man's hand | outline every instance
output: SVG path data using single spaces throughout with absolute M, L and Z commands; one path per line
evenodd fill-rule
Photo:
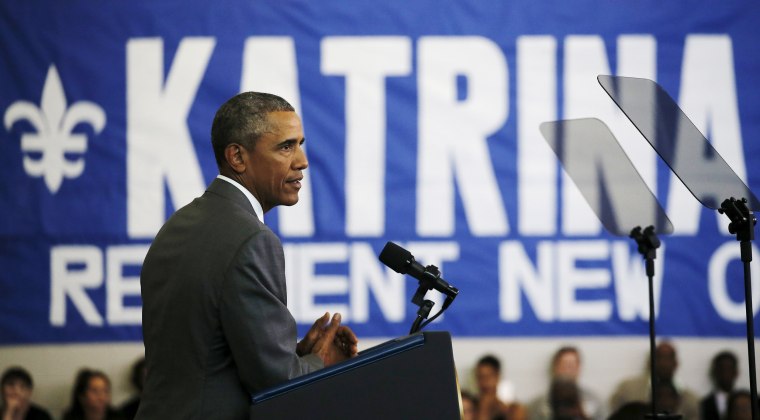
M 340 325 L 341 315 L 336 313 L 322 333 L 314 343 L 311 349 L 311 353 L 317 355 L 324 363 L 325 367 L 332 365 L 356 355 L 358 341 L 355 335 L 348 327 Z
M 358 340 L 356 336 L 352 330 L 348 327 L 344 325 L 338 327 L 334 342 L 337 347 L 342 350 L 346 357 L 350 358 L 356 356 L 358 352 Z
M 310 329 L 301 341 L 297 344 L 296 351 L 297 355 L 301 357 L 311 353 L 315 343 L 321 336 L 329 320 L 330 315 L 327 311 L 323 316 L 316 320 Z

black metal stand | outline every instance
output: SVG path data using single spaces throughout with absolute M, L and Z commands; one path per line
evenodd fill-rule
M 638 252 L 644 257 L 645 261 L 646 274 L 648 278 L 649 300 L 649 328 L 650 350 L 650 369 L 651 391 L 651 414 L 646 415 L 646 419 L 676 420 L 683 417 L 677 414 L 661 413 L 657 413 L 656 394 L 656 382 L 655 368 L 656 364 L 655 325 L 655 311 L 653 285 L 654 269 L 654 261 L 656 257 L 656 250 L 661 244 L 653 226 L 649 226 L 643 230 L 638 226 L 630 232 L 630 237 L 634 239 L 638 246 Z
M 747 199 L 743 197 L 740 201 L 733 197 L 723 201 L 718 213 L 725 214 L 730 220 L 728 229 L 731 234 L 735 234 L 740 243 L 741 259 L 743 263 L 745 296 L 746 324 L 750 381 L 750 390 L 752 397 L 752 420 L 758 420 L 759 415 L 756 401 L 757 393 L 754 341 L 754 329 L 753 322 L 754 314 L 752 306 L 751 275 L 750 263 L 752 259 L 752 251 L 751 242 L 754 238 L 754 227 L 757 222 L 755 215 L 747 206 Z
M 433 265 L 425 266 L 424 275 L 419 278 L 419 285 L 411 301 L 419 307 L 416 318 L 410 330 L 409 334 L 416 333 L 440 316 L 452 303 L 456 295 L 452 296 L 448 295 L 439 311 L 430 319 L 423 323 L 428 316 L 434 304 L 432 301 L 424 299 L 426 292 L 435 288 L 435 282 L 439 279 L 441 274 L 439 269 Z
M 429 300 L 424 300 L 421 305 L 417 313 L 417 316 L 410 330 L 409 335 L 419 331 L 421 323 L 427 318 L 431 310 L 435 303 Z

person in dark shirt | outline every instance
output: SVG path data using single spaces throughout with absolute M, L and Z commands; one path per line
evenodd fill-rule
M 135 418 L 139 406 L 144 384 L 146 373 L 145 357 L 141 357 L 133 366 L 131 376 L 131 382 L 137 391 L 138 393 L 124 403 L 119 410 L 124 420 L 131 420 Z
M 723 418 L 726 412 L 728 403 L 728 399 L 733 390 L 739 371 L 738 360 L 735 354 L 729 351 L 722 351 L 713 357 L 710 369 L 710 377 L 714 387 L 711 393 L 705 396 L 700 402 L 700 414 L 702 419 L 718 419 Z
M 0 385 L 2 389 L 2 400 L 0 403 L 0 418 L 3 420 L 49 420 L 52 418 L 47 411 L 31 402 L 31 397 L 33 390 L 33 383 L 31 375 L 24 368 L 18 367 L 11 367 L 4 372 L 0 381 Z

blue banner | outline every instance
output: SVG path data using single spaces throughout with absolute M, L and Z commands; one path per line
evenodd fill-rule
M 728 232 L 726 219 L 693 198 L 596 83 L 599 73 L 643 77 L 659 82 L 753 191 L 760 183 L 760 53 L 760 8 L 752 2 L 558 1 L 227 1 L 159 1 L 97 2 L 0 2 L 0 308 L 0 344 L 141 341 L 139 271 L 150 241 L 170 213 L 197 197 L 217 174 L 209 134 L 214 112 L 227 98 L 247 89 L 276 93 L 290 101 L 302 116 L 310 165 L 298 205 L 269 212 L 264 221 L 282 238 L 286 257 L 290 308 L 303 330 L 325 311 L 339 311 L 361 337 L 399 336 L 407 332 L 417 310 L 409 302 L 418 284 L 384 267 L 376 258 L 387 240 L 408 248 L 421 263 L 436 265 L 461 294 L 435 327 L 459 336 L 557 336 L 642 335 L 648 332 L 647 282 L 643 262 L 631 239 L 607 234 L 564 172 L 538 130 L 540 122 L 593 116 L 607 123 L 674 223 L 674 234 L 661 237 L 654 278 L 658 333 L 665 335 L 739 337 L 745 333 L 743 274 L 738 243 Z M 752 262 L 753 279 L 760 278 L 757 262 Z M 434 295 L 436 313 L 443 300 Z

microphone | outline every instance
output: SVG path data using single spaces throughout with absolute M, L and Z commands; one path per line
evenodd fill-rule
M 424 267 L 420 264 L 416 262 L 414 256 L 407 250 L 392 242 L 387 242 L 379 256 L 379 260 L 388 267 L 397 272 L 403 274 L 407 274 L 422 282 L 428 283 L 428 289 L 432 288 L 446 295 L 452 299 L 456 297 L 459 292 L 457 288 L 452 286 L 440 277 L 440 273 L 436 266 L 432 266 Z

